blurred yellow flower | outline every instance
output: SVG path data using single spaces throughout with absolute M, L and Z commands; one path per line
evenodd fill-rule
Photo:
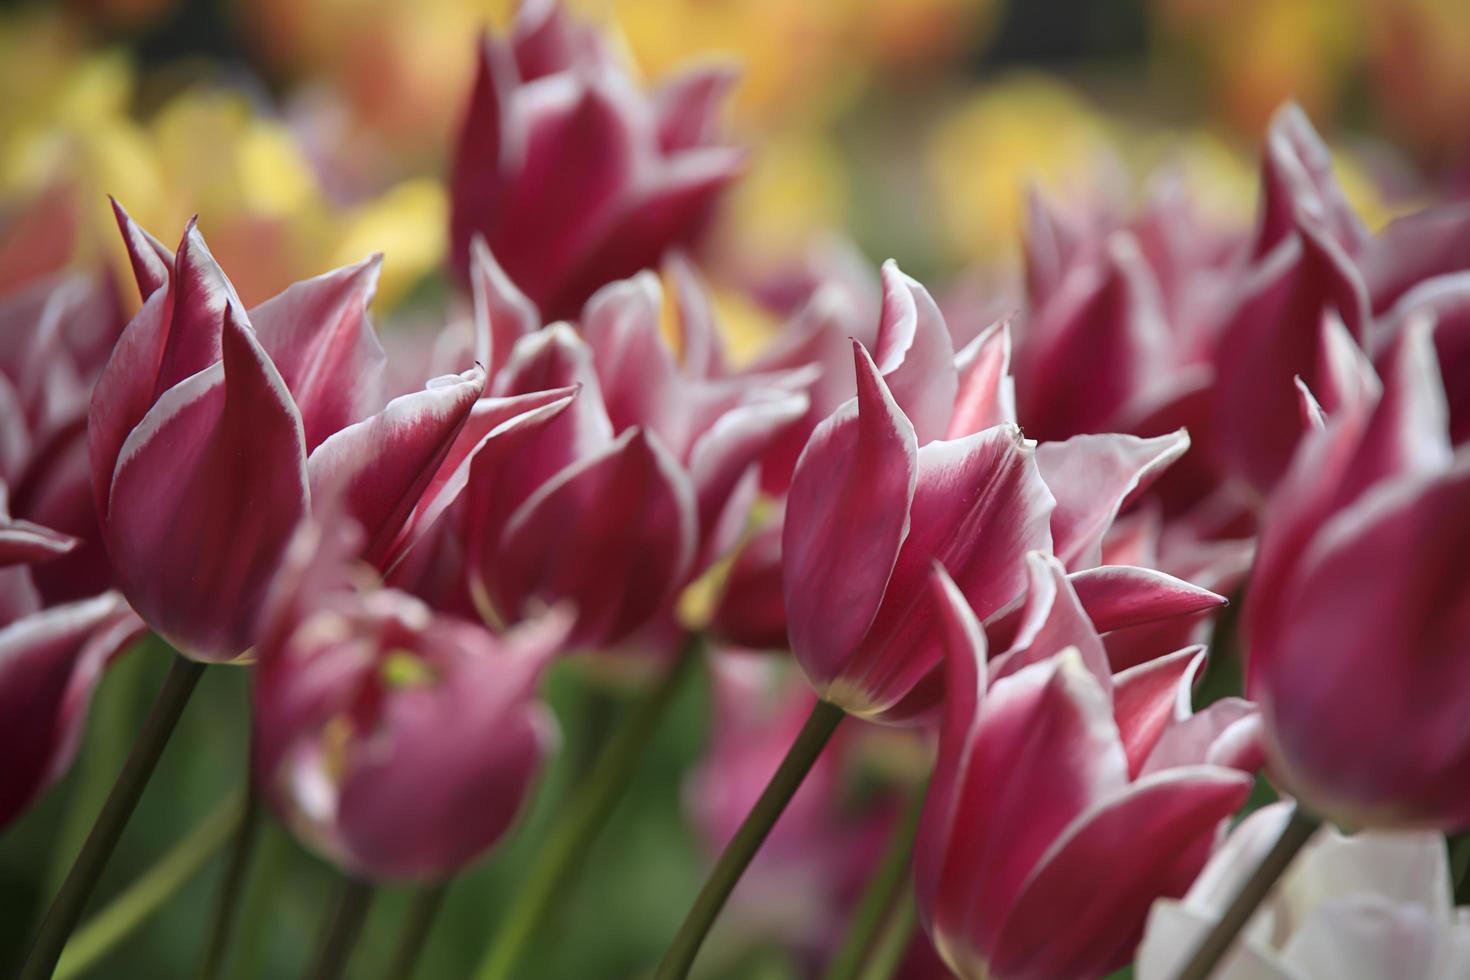
M 1065 85 L 1038 74 L 1014 75 L 981 88 L 935 126 L 928 142 L 926 166 L 934 200 L 932 220 L 953 254 L 960 261 L 993 259 L 1014 251 L 1024 226 L 1024 195 L 1032 184 L 1067 196 L 1084 195 L 1100 190 L 1108 177 L 1115 174 L 1117 152 L 1101 119 Z

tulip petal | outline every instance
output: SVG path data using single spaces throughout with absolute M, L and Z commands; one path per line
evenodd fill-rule
M 924 844 L 942 851 L 945 859 L 937 881 L 931 919 L 936 946 L 953 967 L 964 962 L 970 949 L 986 955 L 1010 940 L 1005 933 L 1016 925 L 1010 912 L 1044 854 L 1055 850 L 1060 835 L 1100 802 L 1117 798 L 1126 785 L 1127 764 L 1105 694 L 1074 651 L 1035 665 L 991 685 L 969 738 L 961 771 L 954 776 L 954 816 L 945 839 Z M 1114 854 L 1136 854 L 1139 843 L 1132 838 Z M 1070 871 L 1074 888 L 1081 884 L 1073 865 Z M 1056 919 L 1048 915 L 1053 940 Z
M 1168 980 L 1177 976 L 1216 924 L 1216 920 L 1175 900 L 1162 899 L 1155 903 L 1147 921 L 1146 933 L 1138 951 L 1133 974 L 1140 980 Z M 1236 941 L 1211 976 L 1213 980 L 1314 980 L 1315 975 L 1304 975 L 1282 962 L 1267 942 L 1257 940 L 1247 935 Z
M 1009 320 L 1002 320 L 986 329 L 956 355 L 955 362 L 959 379 L 953 414 L 944 438 L 953 439 L 979 432 L 996 425 L 1017 423 L 1014 384 L 1010 375 L 1011 339 Z
M 969 605 L 942 567 L 936 565 L 931 576 L 931 599 L 940 622 L 939 630 L 946 682 L 946 690 L 937 757 L 925 801 L 915 845 L 914 864 L 916 901 L 927 928 L 932 930 L 939 888 L 956 814 L 954 810 L 959 785 L 965 769 L 965 758 L 975 738 L 981 705 L 988 684 L 985 634 Z
M 920 283 L 901 272 L 892 259 L 882 266 L 883 303 L 874 359 L 897 403 L 912 423 L 920 446 L 941 437 L 948 427 L 958 388 L 953 346 L 948 327 L 936 303 Z
M 1054 552 L 1069 570 L 1090 568 L 1100 564 L 1102 539 L 1122 509 L 1151 485 L 1160 473 L 1190 448 L 1189 434 L 1181 429 L 1171 434 L 1148 439 L 1115 434 L 1077 436 L 1059 443 L 1044 443 L 1037 448 L 1036 459 L 1041 475 L 1057 502 L 1051 518 Z
M 1303 852 L 1282 881 L 1278 897 L 1291 921 L 1305 923 L 1312 911 L 1341 898 L 1370 897 L 1394 905 L 1412 907 L 1436 925 L 1449 925 L 1455 916 L 1451 868 L 1442 835 L 1432 832 L 1365 831 L 1349 837 L 1328 826 Z
M 302 416 L 308 452 L 314 451 L 328 436 L 366 418 L 382 405 L 386 356 L 366 315 L 376 289 L 383 256 L 376 254 L 361 262 L 294 284 L 249 312 L 260 341 L 284 380 Z
M 741 73 L 737 65 L 709 64 L 683 72 L 653 93 L 654 107 L 658 117 L 660 145 L 665 152 L 673 152 L 710 144 L 719 136 L 720 117 Z
M 1077 818 L 1046 854 L 1019 893 L 1003 925 L 991 963 L 996 975 L 1022 977 L 1105 975 L 1127 963 L 1142 936 L 1150 905 L 1158 898 L 1181 896 L 1205 864 L 1221 824 L 1245 802 L 1251 787 L 1250 776 L 1212 766 L 1171 770 L 1141 780 Z M 1094 884 L 1100 874 L 1108 882 L 1107 901 L 1098 901 Z M 1069 924 L 1065 930 L 1055 929 L 1058 920 Z
M 805 394 L 771 392 L 769 397 L 755 397 L 723 414 L 697 438 L 690 450 L 688 468 L 698 499 L 702 540 L 710 544 L 709 558 L 724 552 L 716 532 L 740 481 L 749 473 L 772 442 L 806 413 L 809 403 Z M 734 526 L 737 533 L 745 523 L 743 515 L 736 515 Z
M 1171 722 L 1189 717 L 1193 681 L 1199 675 L 1206 658 L 1204 647 L 1189 647 L 1121 672 L 1114 677 L 1114 713 L 1128 758 L 1130 778 L 1136 778 Z
M 576 386 L 579 392 L 570 409 L 557 422 L 558 431 L 574 455 L 578 457 L 604 449 L 613 439 L 614 429 L 609 419 L 591 349 L 566 323 L 556 323 L 525 336 L 513 348 L 508 361 L 495 381 L 494 395 L 501 396 L 522 395 Z
M 1277 110 L 1270 123 L 1262 166 L 1262 202 L 1253 251 L 1255 258 L 1264 256 L 1295 231 L 1298 214 L 1305 212 L 1319 222 L 1338 245 L 1351 256 L 1369 247 L 1372 237 L 1348 201 L 1335 176 L 1331 153 L 1313 128 L 1305 112 L 1295 102 L 1289 102 Z
M 1112 685 L 1111 672 L 1102 642 L 1094 625 L 1088 617 L 1060 562 L 1053 556 L 1034 551 L 1026 555 L 1025 562 L 1028 583 L 1014 637 L 1005 653 L 995 658 L 990 669 L 994 680 L 1013 674 L 1031 664 L 1047 660 L 1071 646 L 1077 650 L 1084 664 L 1103 690 L 1111 695 Z
M 168 284 L 175 257 L 160 241 L 136 224 L 116 199 L 109 196 L 115 219 L 123 238 L 142 301 L 146 301 L 154 292 Z
M 1254 704 L 1241 698 L 1222 698 L 1195 714 L 1181 718 L 1177 716 L 1163 731 L 1146 758 L 1140 774 L 1145 775 L 1175 767 L 1203 764 L 1218 765 L 1254 774 L 1264 765 L 1263 733 L 1258 709 Z
M 876 616 L 908 529 L 918 470 L 915 430 L 900 410 L 867 352 L 854 341 L 858 397 L 844 405 L 814 430 L 797 464 L 788 499 L 782 540 L 784 589 L 793 653 L 820 693 L 840 674 Z
M 484 388 L 485 374 L 478 366 L 465 374 L 434 379 L 425 390 L 395 398 L 379 413 L 335 432 L 308 456 L 307 467 L 313 499 L 339 494 L 344 512 L 365 531 L 364 561 L 381 567 L 388 557 L 389 549 L 454 442 Z
M 1150 568 L 1120 565 L 1101 565 L 1070 574 L 1070 581 L 1090 619 L 1099 633 L 1200 613 L 1228 605 L 1228 599 L 1214 592 Z
M 564 469 L 529 497 L 507 521 L 499 560 L 486 571 L 492 602 L 508 621 L 518 621 L 533 604 L 570 600 L 578 610 L 573 646 L 607 645 L 624 637 L 660 611 L 689 572 L 697 540 L 697 512 L 693 491 L 686 476 L 652 433 L 630 428 L 605 450 Z
M 471 244 L 470 284 L 472 293 L 476 342 L 474 356 L 492 378 L 506 362 L 519 339 L 541 327 L 541 316 L 534 303 L 514 284 L 495 259 L 482 235 L 476 233 Z
M 165 392 L 123 445 L 113 479 L 106 525 L 108 547 L 125 594 L 149 625 L 186 653 L 206 659 L 233 659 L 251 645 L 253 620 L 297 521 L 307 512 L 309 497 L 301 421 L 283 382 L 236 306 L 229 306 L 221 361 Z
M 142 631 L 142 624 L 115 592 L 41 611 L 0 628 L 0 744 L 6 745 L 6 765 L 0 781 L 0 826 L 6 825 L 41 792 L 65 772 L 77 752 L 86 708 L 103 667 L 118 651 Z
M 1470 203 L 1462 201 L 1434 207 L 1391 221 L 1371 243 L 1362 261 L 1374 312 L 1381 313 L 1395 304 L 1418 284 L 1435 277 L 1470 269 Z
M 506 191 L 506 165 L 509 152 L 503 133 L 509 111 L 507 103 L 517 81 L 515 63 L 504 44 L 486 34 L 479 39 L 476 73 L 455 149 L 450 176 L 450 242 L 453 267 L 461 278 L 467 278 L 471 265 L 471 241 L 476 234 L 486 234 L 500 217 Z

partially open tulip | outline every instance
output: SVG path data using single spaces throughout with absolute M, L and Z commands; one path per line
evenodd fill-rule
M 119 220 L 145 302 L 120 338 L 92 396 L 88 433 L 93 492 L 118 586 L 149 625 L 191 658 L 216 661 L 235 659 L 251 646 L 256 615 L 292 531 L 321 495 L 341 496 L 346 514 L 365 528 L 365 555 L 382 561 L 484 388 L 483 370 L 431 380 L 426 389 L 383 403 L 381 350 L 365 313 L 377 279 L 377 258 L 297 284 L 247 313 L 192 222 L 173 256 L 117 209 Z
M 763 452 L 807 410 L 801 376 L 703 375 L 689 363 L 680 363 L 660 335 L 662 287 L 652 272 L 605 286 L 588 301 L 577 329 L 565 322 L 541 326 L 539 311 L 499 268 L 488 249 L 475 248 L 476 357 L 491 366 L 490 397 L 481 401 L 410 524 L 401 579 L 423 581 L 418 564 L 455 541 L 471 600 L 489 621 L 507 625 L 563 600 L 576 607 L 573 644 L 597 648 L 615 644 L 669 612 L 678 591 L 734 545 L 743 528 Z
M 524 3 L 508 37 L 487 36 L 481 41 L 478 69 L 454 157 L 451 179 L 451 247 L 454 266 L 463 278 L 470 274 L 472 238 L 483 235 L 517 286 L 552 320 L 573 316 L 598 287 L 657 264 L 667 249 L 688 242 L 701 228 L 721 190 L 739 173 L 743 151 L 715 143 L 718 116 L 733 76 L 724 68 L 698 70 L 677 78 L 650 97 L 618 61 L 608 39 L 567 15 L 557 0 Z
M 1453 906 L 1454 883 L 1443 838 L 1435 833 L 1368 831 L 1345 837 L 1329 826 L 1306 845 L 1213 976 L 1217 980 L 1379 980 L 1387 977 L 1444 980 L 1470 975 L 1470 914 Z M 1283 801 L 1253 813 L 1231 833 L 1182 900 L 1160 900 L 1153 908 L 1134 969 L 1139 980 L 1167 980 L 1175 975 L 1279 837 L 1290 816 L 1291 804 Z
M 0 743 L 6 747 L 6 764 L 0 774 L 0 826 L 4 826 L 68 769 L 78 749 L 86 712 L 94 688 L 108 662 L 143 630 L 143 625 L 116 591 L 48 607 L 33 579 L 31 566 L 58 559 L 75 549 L 77 540 L 26 521 L 10 519 L 6 485 L 0 480 Z
M 1450 829 L 1470 826 L 1470 792 L 1462 776 L 1470 762 L 1470 734 L 1464 724 L 1470 667 L 1470 519 L 1470 452 L 1450 450 L 1446 408 L 1427 323 L 1421 321 L 1400 335 L 1386 359 L 1381 391 L 1370 372 L 1357 397 L 1326 417 L 1308 395 L 1304 414 L 1317 428 L 1302 444 L 1267 513 L 1258 561 L 1249 586 L 1246 629 L 1249 695 L 1260 704 L 1267 728 L 1273 771 L 1286 787 L 1317 813 L 1359 825 L 1402 825 Z
M 556 738 L 555 720 L 535 695 L 542 671 L 565 637 L 567 617 L 557 612 L 497 638 L 480 625 L 435 613 L 415 598 L 390 589 L 356 588 L 337 561 L 339 545 L 310 523 L 298 533 L 266 615 L 255 680 L 254 775 L 285 822 L 307 843 L 354 874 L 380 879 L 440 878 L 459 870 L 496 842 L 513 822 Z
M 1014 423 L 1006 365 L 1008 342 L 1004 326 L 983 334 L 956 356 L 942 317 L 927 291 L 890 264 L 884 268 L 884 305 L 874 357 L 854 341 L 858 394 L 817 427 L 798 462 L 786 507 L 781 553 L 791 648 L 820 696 L 859 716 L 902 722 L 933 713 L 943 691 L 936 622 L 924 614 L 931 564 L 942 564 L 982 621 L 1005 612 L 1027 587 L 1026 553 L 1055 550 L 1070 570 L 1086 574 L 1089 609 L 1109 630 L 1219 604 L 1220 598 L 1157 572 L 1101 566 L 1101 540 L 1123 506 L 1189 444 L 1183 432 L 1151 440 L 1104 434 L 1036 448 Z
M 45 601 L 53 603 L 95 595 L 112 584 L 92 498 L 86 447 L 86 421 L 91 391 L 125 322 L 111 282 L 101 274 L 69 273 L 43 278 L 0 298 L 0 479 L 9 482 L 9 509 L 16 516 L 77 539 L 63 559 L 33 566 L 31 574 Z
M 1025 978 L 1040 980 L 1102 976 L 1129 962 L 1154 898 L 1182 895 L 1206 862 L 1223 822 L 1244 803 L 1260 758 L 1251 707 L 1239 701 L 1223 701 L 1194 716 L 1189 711 L 1191 681 L 1204 657 L 1199 649 L 1187 649 L 1113 676 L 1068 579 L 1053 559 L 1038 555 L 1032 563 L 1055 587 L 1028 593 L 1028 626 L 1006 651 L 987 664 L 985 633 L 954 582 L 936 568 L 928 608 L 943 636 L 948 683 L 938 760 L 919 829 L 915 868 L 920 915 L 934 945 L 954 972 L 966 980 Z

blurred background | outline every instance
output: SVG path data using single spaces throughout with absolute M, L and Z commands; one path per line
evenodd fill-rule
M 1296 99 L 1333 145 L 1343 186 L 1372 227 L 1432 199 L 1470 192 L 1470 14 L 1463 0 L 813 0 L 571 0 L 570 6 L 615 30 L 630 65 L 652 80 L 693 59 L 731 60 L 744 68 L 730 126 L 754 154 L 714 229 L 715 273 L 754 264 L 776 269 L 825 234 L 846 234 L 873 260 L 894 256 L 913 275 L 940 283 L 1006 281 L 1018 260 L 1028 186 L 1061 198 L 1135 199 L 1161 171 L 1189 181 L 1203 204 L 1238 224 L 1254 209 L 1256 159 L 1267 118 L 1283 100 Z M 387 253 L 376 315 L 381 326 L 443 317 L 447 152 L 462 115 L 478 30 L 508 22 L 512 0 L 239 0 L 79 0 L 55 5 L 0 3 L 0 289 L 71 264 L 123 263 L 106 192 L 167 241 L 194 212 L 247 304 L 377 249 Z M 683 777 L 705 753 L 713 705 L 709 676 L 688 687 L 553 930 L 524 966 L 526 977 L 633 977 L 660 953 L 699 882 L 707 853 L 684 809 Z M 77 768 L 0 840 L 0 951 L 16 950 L 73 854 L 165 670 L 166 657 L 146 647 L 129 656 L 101 685 Z M 456 883 L 419 975 L 453 978 L 467 974 L 558 804 L 619 713 L 627 693 L 571 661 L 554 670 L 548 694 L 563 723 L 565 745 L 527 821 L 485 864 Z M 99 907 L 240 786 L 245 765 L 246 685 L 243 671 L 209 671 L 104 882 Z M 306 958 L 332 878 L 278 828 L 268 828 L 251 875 L 233 977 L 290 976 Z M 189 975 L 220 870 L 218 860 L 90 975 L 121 978 Z M 706 964 L 710 976 L 777 978 L 802 975 L 800 955 L 757 921 Z M 392 942 L 404 895 L 389 890 L 375 908 L 356 962 L 377 963 Z M 889 741 L 856 753 L 843 778 L 857 796 L 913 748 Z M 731 319 L 758 335 L 772 325 L 732 289 L 722 300 Z

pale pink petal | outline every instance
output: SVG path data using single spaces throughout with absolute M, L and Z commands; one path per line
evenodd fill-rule
M 1059 443 L 1044 443 L 1036 450 L 1036 461 L 1046 485 L 1057 500 L 1051 523 L 1054 552 L 1069 570 L 1089 568 L 1100 564 L 1102 540 L 1121 510 L 1140 494 L 1170 465 L 1190 447 L 1189 433 L 1180 430 L 1168 435 L 1147 439 L 1122 434 L 1080 435 Z
M 954 410 L 944 438 L 952 439 L 975 433 L 999 424 L 1015 424 L 1017 420 L 1013 380 L 1010 376 L 1011 340 L 1009 320 L 1002 320 L 990 326 L 955 356 L 956 368 L 959 378 Z
M 286 290 L 250 310 L 250 318 L 262 345 L 277 367 L 301 413 L 309 453 L 336 432 L 369 416 L 383 404 L 386 357 L 366 313 L 376 291 L 383 256 L 376 254 L 362 261 L 289 286 Z
M 731 92 L 740 79 L 740 68 L 735 64 L 709 64 L 683 72 L 653 92 L 654 109 L 658 116 L 660 145 L 666 153 L 713 143 L 718 137 L 724 111 Z
M 897 403 L 913 425 L 920 445 L 942 437 L 948 428 L 958 388 L 954 351 L 948 327 L 937 305 L 926 289 L 918 282 L 900 271 L 895 261 L 889 260 L 882 266 L 883 304 L 874 359 Z

